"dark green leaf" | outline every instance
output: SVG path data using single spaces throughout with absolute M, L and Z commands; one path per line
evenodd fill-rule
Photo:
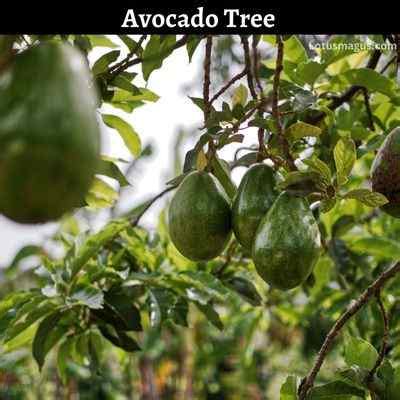
M 256 288 L 252 282 L 244 278 L 240 277 L 233 277 L 227 281 L 228 286 L 238 293 L 243 299 L 254 306 L 259 306 L 262 302 L 262 298 L 259 294 Z
M 336 381 L 312 388 L 309 392 L 307 396 L 307 400 L 352 400 L 353 396 L 363 399 L 365 398 L 365 391 L 354 387 L 340 381 Z
M 46 355 L 62 336 L 57 334 L 58 333 L 56 329 L 58 323 L 63 316 L 64 312 L 61 310 L 57 310 L 49 315 L 44 319 L 41 322 L 37 330 L 33 341 L 32 348 L 32 353 L 38 365 L 40 371 L 41 370 L 45 360 Z
M 120 50 L 113 50 L 109 52 L 108 52 L 100 57 L 101 58 L 97 59 L 92 68 L 92 71 L 94 75 L 98 75 L 103 73 L 106 72 L 110 64 L 117 60 L 120 54 Z
M 109 341 L 116 346 L 128 352 L 132 352 L 139 351 L 140 347 L 134 339 L 122 331 L 117 331 L 115 335 L 108 326 L 99 326 L 99 329 L 102 335 Z

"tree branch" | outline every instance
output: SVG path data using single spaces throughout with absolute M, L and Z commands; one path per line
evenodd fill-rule
M 326 357 L 332 346 L 335 339 L 348 321 L 352 317 L 369 302 L 372 297 L 376 296 L 385 284 L 398 273 L 400 272 L 400 262 L 397 262 L 381 274 L 361 295 L 358 299 L 351 302 L 347 309 L 335 323 L 327 335 L 317 357 L 314 365 L 308 375 L 303 380 L 299 388 L 299 400 L 305 400 L 307 393 L 313 386 L 316 377 Z
M 110 67 L 111 68 L 107 71 L 110 72 L 118 68 L 120 73 L 124 71 L 128 68 L 132 66 L 140 63 L 144 61 L 149 61 L 155 59 L 159 57 L 159 54 L 157 54 L 153 56 L 145 59 L 143 57 L 139 57 L 132 59 L 125 59 L 118 63 Z M 174 44 L 168 51 L 172 50 L 173 51 L 183 46 L 188 42 L 189 36 L 190 35 L 184 35 L 184 36 L 175 42 Z M 123 63 L 123 67 L 121 70 L 122 62 Z
M 247 78 L 249 90 L 252 97 L 255 101 L 257 98 L 257 94 L 254 87 L 254 78 L 252 73 L 252 69 L 251 62 L 249 45 L 248 41 L 248 37 L 246 35 L 242 35 L 244 36 L 241 36 L 241 40 L 243 48 L 244 53 L 245 67 L 247 75 Z
M 239 80 L 247 74 L 247 72 L 246 67 L 245 69 L 236 75 L 232 77 L 230 81 L 229 81 L 217 92 L 214 95 L 210 100 L 210 104 L 211 104 L 215 101 L 230 87 L 237 81 Z
M 389 336 L 389 319 L 382 301 L 380 291 L 376 291 L 376 297 L 377 303 L 381 312 L 383 323 L 383 332 L 382 343 L 378 358 L 374 366 L 369 373 L 367 378 L 367 382 L 372 381 L 374 375 L 379 367 L 383 362 L 388 344 Z
M 138 50 L 141 46 L 145 39 L 146 39 L 147 35 L 143 34 L 140 38 L 136 45 L 128 54 L 123 60 L 116 64 L 115 64 L 109 68 L 108 73 L 112 79 L 126 69 L 125 64 L 127 64 L 134 55 L 136 55 Z
M 133 227 L 137 226 L 139 222 L 142 217 L 153 204 L 159 199 L 169 192 L 177 188 L 178 186 L 179 185 L 175 185 L 168 187 L 161 192 L 150 200 L 146 205 L 140 212 L 140 213 L 133 218 L 130 223 L 132 227 Z
M 204 108 L 204 123 L 206 124 L 210 111 L 211 106 L 209 97 L 210 91 L 210 70 L 211 66 L 212 44 L 212 36 L 208 34 L 206 41 L 205 49 L 204 70 L 203 92 Z
M 284 134 L 279 109 L 279 97 L 280 75 L 283 69 L 283 55 L 284 47 L 282 39 L 280 35 L 276 35 L 277 47 L 277 55 L 275 71 L 273 82 L 272 114 L 275 120 L 277 132 L 278 142 L 280 146 L 283 155 L 286 160 L 287 165 L 290 170 L 296 170 L 297 168 L 292 157 L 290 153 L 289 144 Z
M 328 106 L 331 111 L 335 110 L 345 103 L 351 100 L 355 94 L 356 94 L 364 87 L 357 85 L 353 85 L 348 89 L 340 96 L 334 98 Z M 375 69 L 379 61 L 381 54 L 381 50 L 375 50 L 372 54 L 370 59 L 367 65 L 366 64 L 366 68 L 371 69 Z M 308 121 L 307 122 L 313 125 L 317 125 L 325 116 L 325 112 L 320 112 Z
M 371 131 L 375 131 L 373 118 L 371 107 L 370 108 L 369 95 L 368 91 L 366 88 L 362 88 L 363 95 L 368 119 L 369 128 Z

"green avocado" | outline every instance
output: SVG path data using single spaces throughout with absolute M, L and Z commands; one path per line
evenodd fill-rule
M 273 287 L 283 290 L 291 289 L 303 283 L 311 273 L 320 253 L 321 245 L 319 229 L 305 199 L 291 196 L 286 192 L 282 192 L 261 222 L 256 233 L 253 249 L 253 260 L 257 271 L 262 278 Z
M 169 209 L 169 229 L 171 240 L 182 255 L 194 261 L 207 260 L 211 259 L 219 255 L 224 249 L 231 236 L 231 211 L 229 201 L 221 186 L 215 177 L 208 173 L 203 171 L 195 171 L 187 175 L 180 185 L 171 202 Z
M 243 177 L 239 186 L 232 208 L 232 224 L 235 235 L 240 244 L 246 249 L 250 251 L 253 244 L 255 234 L 261 220 L 270 208 L 277 197 L 278 193 L 275 188 L 276 182 L 273 169 L 267 165 L 260 163 L 250 167 Z
M 394 217 L 400 218 L 400 127 L 397 127 L 387 136 L 379 149 L 372 165 L 371 172 L 372 189 L 377 192 L 379 192 L 386 196 L 389 202 L 381 207 L 384 212 Z
M 0 211 L 12 220 L 22 223 L 42 223 L 57 219 L 65 213 L 84 203 L 84 198 L 91 184 L 97 166 L 100 143 L 100 129 L 96 117 L 97 95 L 92 83 L 89 70 L 85 59 L 81 53 L 70 45 L 52 42 L 46 42 L 29 49 L 16 56 L 11 64 L 0 78 Z

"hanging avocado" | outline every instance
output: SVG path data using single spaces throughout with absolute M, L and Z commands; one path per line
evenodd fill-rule
M 310 274 L 318 258 L 321 246 L 320 235 L 317 224 L 310 210 L 306 201 L 302 198 L 291 196 L 284 191 L 277 199 L 260 224 L 256 233 L 253 249 L 253 259 L 257 271 L 264 280 L 273 287 L 283 290 L 291 289 L 303 283 Z
M 379 192 L 386 196 L 389 202 L 381 207 L 384 212 L 394 217 L 400 218 L 400 127 L 397 127 L 388 135 L 382 144 L 376 156 L 371 169 L 372 190 Z
M 0 211 L 12 220 L 22 223 L 42 223 L 57 219 L 75 207 L 82 205 L 94 175 L 99 153 L 100 132 L 96 116 L 97 97 L 91 82 L 89 70 L 86 61 L 79 51 L 67 44 L 47 42 L 31 48 L 16 56 L 13 62 L 3 74 L 0 80 Z
M 272 205 L 278 194 L 275 188 L 276 182 L 273 169 L 267 165 L 261 163 L 251 166 L 243 177 L 239 186 L 232 208 L 232 220 L 233 230 L 238 241 L 244 248 L 250 251 L 253 243 L 255 234 L 261 220 Z
M 169 209 L 169 230 L 172 241 L 181 254 L 192 260 L 209 260 L 219 255 L 224 249 L 231 236 L 231 213 L 229 201 L 225 193 L 216 178 L 207 172 L 193 171 L 181 183 L 171 202 Z

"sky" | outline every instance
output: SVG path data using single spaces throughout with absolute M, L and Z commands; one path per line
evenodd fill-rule
M 155 150 L 151 158 L 143 161 L 130 181 L 132 186 L 128 189 L 129 196 L 125 196 L 122 205 L 125 209 L 131 208 L 161 191 L 165 186 L 165 182 L 171 178 L 172 158 L 174 151 L 174 143 L 177 126 L 184 130 L 202 126 L 202 112 L 191 101 L 188 96 L 202 97 L 200 91 L 196 92 L 184 93 L 183 88 L 188 84 L 202 81 L 201 65 L 203 54 L 203 49 L 199 47 L 194 56 L 190 65 L 185 48 L 178 49 L 164 61 L 162 68 L 153 72 L 147 84 L 148 88 L 160 96 L 159 100 L 134 110 L 132 114 L 127 114 L 106 106 L 104 111 L 117 114 L 129 121 L 140 136 L 143 144 L 151 142 Z M 56 231 L 58 225 L 54 223 L 39 225 L 23 225 L 15 223 L 0 215 L 0 268 L 6 266 L 20 247 L 27 244 L 40 244 L 47 237 Z M 117 133 L 103 126 L 103 140 L 102 153 L 111 156 L 130 160 L 131 156 Z M 166 199 L 162 199 L 145 214 L 141 222 L 150 228 L 154 226 L 159 212 Z M 230 159 L 237 145 L 232 145 L 226 150 L 222 151 L 222 155 Z M 91 60 L 97 59 L 105 50 L 98 48 L 91 53 Z M 252 143 L 254 138 L 250 131 L 250 135 L 246 135 L 245 144 Z M 238 181 L 243 172 L 238 169 L 234 175 L 234 180 Z M 192 142 L 188 142 L 183 146 L 182 153 L 191 148 Z M 135 79 L 135 84 L 144 86 L 145 82 Z M 110 36 L 117 43 L 117 38 Z M 196 85 L 199 89 L 202 85 Z

